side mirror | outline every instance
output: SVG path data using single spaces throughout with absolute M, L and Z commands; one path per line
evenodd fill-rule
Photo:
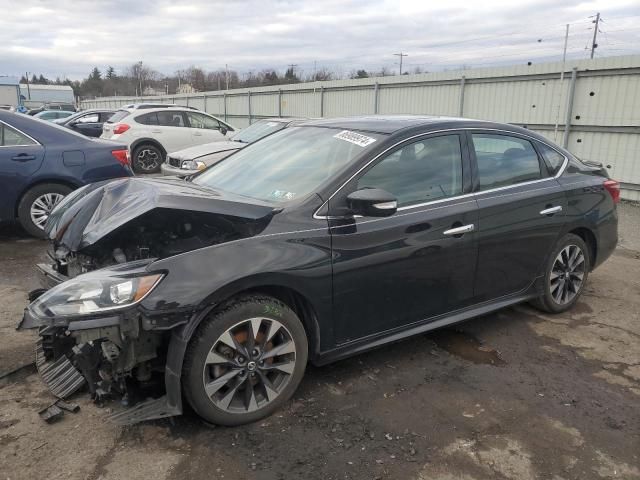
M 387 217 L 393 215 L 397 210 L 397 199 L 390 193 L 381 189 L 367 189 L 356 190 L 347 196 L 347 204 L 354 214 L 373 217 Z
M 77 126 L 80 123 L 76 121 L 75 121 L 68 123 L 68 126 L 73 128 Z
M 225 127 L 221 126 L 220 128 L 220 132 L 224 135 L 226 135 L 228 131 Z

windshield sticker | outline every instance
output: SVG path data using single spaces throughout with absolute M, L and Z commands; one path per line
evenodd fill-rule
M 376 141 L 376 139 L 357 133 L 345 130 L 333 136 L 334 137 L 357 145 L 363 147 L 365 147 Z
M 294 199 L 296 194 L 293 192 L 289 192 L 280 190 L 276 190 L 271 193 L 272 197 L 276 199 L 286 200 L 290 200 Z

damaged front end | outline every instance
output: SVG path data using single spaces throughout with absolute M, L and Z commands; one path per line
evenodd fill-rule
M 36 365 L 41 376 L 53 394 L 62 399 L 67 398 L 86 384 L 95 403 L 101 405 L 108 399 L 119 398 L 125 407 L 144 397 L 147 390 L 156 390 L 164 371 L 169 334 L 165 332 L 144 330 L 141 321 L 143 314 L 136 307 L 164 276 L 163 272 L 146 272 L 149 261 L 138 261 L 114 268 L 103 269 L 71 279 L 39 295 L 26 310 L 19 329 L 37 328 L 40 336 L 36 346 Z
M 262 232 L 277 211 L 268 205 L 247 203 L 182 181 L 133 179 L 89 185 L 69 195 L 51 215 L 46 230 L 51 240 L 50 263 L 38 265 L 42 287 L 29 295 L 31 300 L 17 329 L 38 329 L 40 337 L 36 347 L 36 365 L 43 379 L 55 396 L 65 398 L 86 385 L 94 400 L 100 405 L 110 398 L 119 398 L 123 404 L 134 407 L 115 414 L 112 420 L 123 424 L 180 414 L 179 369 L 175 373 L 166 365 L 170 353 L 171 329 L 155 326 L 154 306 L 144 305 L 144 299 L 170 272 L 153 270 L 154 260 L 217 244 L 252 236 Z M 168 313 L 164 308 L 162 316 L 172 315 L 171 328 L 186 323 L 198 306 L 187 306 Z M 156 399 L 142 401 L 150 391 L 165 390 Z M 177 377 L 178 389 L 169 390 L 168 384 L 175 386 Z

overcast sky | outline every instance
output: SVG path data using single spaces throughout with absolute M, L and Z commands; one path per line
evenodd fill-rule
M 80 79 L 96 64 L 103 71 L 108 64 L 120 71 L 139 59 L 165 75 L 193 64 L 209 70 L 224 68 L 225 64 L 241 73 L 272 67 L 283 71 L 289 63 L 298 64 L 298 69 L 310 74 L 315 66 L 326 67 L 344 75 L 356 69 L 398 69 L 396 52 L 409 53 L 404 60 L 406 68 L 439 69 L 561 59 L 565 24 L 570 23 L 569 57 L 587 58 L 593 27 L 588 17 L 600 11 L 604 20 L 599 35 L 597 57 L 640 53 L 640 0 L 485 0 L 477 3 L 471 0 L 419 1 L 349 0 L 285 1 L 252 0 L 195 1 L 103 0 L 0 0 L 0 75 L 19 75 L 25 72 Z

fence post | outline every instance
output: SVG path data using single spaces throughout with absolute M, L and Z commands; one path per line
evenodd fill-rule
M 282 117 L 282 90 L 280 89 L 278 89 L 278 116 L 281 117 Z
M 321 118 L 324 117 L 324 88 L 322 85 L 320 88 L 320 116 Z
M 252 121 L 251 101 L 251 92 L 249 91 L 247 92 L 248 106 L 248 115 L 249 125 L 251 125 Z
M 186 107 L 189 107 L 189 98 L 190 98 L 188 94 L 186 97 Z
M 461 77 L 460 84 L 459 105 L 458 111 L 458 115 L 459 117 L 463 117 L 464 107 L 464 94 L 465 88 L 466 78 L 464 75 Z
M 207 106 L 207 100 L 208 96 L 205 94 L 203 94 L 204 112 L 208 113 Z
M 379 86 L 378 82 L 375 82 L 374 87 L 374 114 L 378 114 L 379 112 Z
M 563 148 L 567 148 L 568 146 L 570 130 L 571 126 L 572 112 L 574 99 L 575 87 L 577 76 L 577 67 L 573 67 L 572 71 L 567 101 L 567 105 L 563 138 L 563 142 L 562 144 Z
M 224 117 L 225 123 L 227 120 L 227 96 L 225 92 L 223 95 L 223 103 L 224 113 Z

